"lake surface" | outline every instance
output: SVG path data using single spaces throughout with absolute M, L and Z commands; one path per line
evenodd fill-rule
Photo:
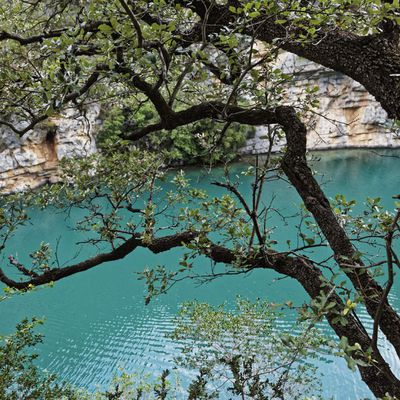
M 105 388 L 113 375 L 120 367 L 129 372 L 158 372 L 171 366 L 171 361 L 177 351 L 176 344 L 164 336 L 174 328 L 172 322 L 180 303 L 192 299 L 218 304 L 225 302 L 233 305 L 238 294 L 251 299 L 264 298 L 274 302 L 292 300 L 296 306 L 301 304 L 308 299 L 300 285 L 290 279 L 276 280 L 279 276 L 271 271 L 258 271 L 246 277 L 227 277 L 199 287 L 188 282 L 177 285 L 166 295 L 156 298 L 148 306 L 144 305 L 145 288 L 143 281 L 138 281 L 134 272 L 142 271 L 145 267 L 161 264 L 174 268 L 182 251 L 176 250 L 156 256 L 145 249 L 139 249 L 121 261 L 110 263 L 60 281 L 52 288 L 41 289 L 25 295 L 15 297 L 0 304 L 0 333 L 9 333 L 22 318 L 28 316 L 45 317 L 46 323 L 38 329 L 45 334 L 45 341 L 39 348 L 40 356 L 39 365 L 76 385 L 90 389 Z M 318 171 L 325 190 L 330 197 L 342 193 L 361 202 L 366 197 L 382 197 L 384 205 L 393 209 L 392 195 L 400 193 L 400 151 L 396 150 L 341 150 L 314 154 L 321 159 L 314 163 L 314 168 Z M 33 225 L 21 229 L 3 254 L 2 265 L 7 265 L 6 259 L 9 254 L 18 254 L 21 261 L 27 260 L 26 254 L 38 248 L 40 241 L 54 243 L 61 237 L 60 256 L 65 260 L 74 256 L 76 248 L 73 244 L 81 237 L 67 229 L 69 223 L 63 215 L 47 211 L 34 214 Z M 342 359 L 331 358 L 329 363 L 321 363 L 324 397 L 346 400 L 373 397 L 357 373 L 351 373 Z M 279 205 L 279 210 L 288 215 L 293 214 L 301 200 L 286 182 L 271 182 L 267 189 L 267 196 L 276 193 L 275 206 Z M 198 186 L 207 189 L 217 196 L 223 191 L 209 185 L 211 178 L 205 171 L 198 169 L 187 169 L 187 176 Z M 295 230 L 276 221 L 277 228 L 276 239 L 284 241 L 288 238 L 295 239 Z M 396 285 L 391 294 L 391 301 L 395 308 L 400 309 L 400 286 Z M 241 191 L 250 194 L 250 178 L 245 178 Z M 244 164 L 235 164 L 234 172 L 239 173 L 248 166 Z M 389 361 L 395 365 L 397 361 L 388 348 L 386 354 Z M 290 325 L 290 316 L 280 321 L 282 329 Z M 223 174 L 222 170 L 217 168 L 211 174 L 213 179 Z M 361 319 L 371 328 L 371 323 L 366 315 L 361 313 Z M 333 335 L 328 326 L 323 325 L 326 335 Z M 84 258 L 88 250 L 84 249 L 78 258 Z M 206 259 L 198 263 L 210 263 Z

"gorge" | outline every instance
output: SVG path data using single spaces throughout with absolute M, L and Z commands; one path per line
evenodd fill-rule
M 278 64 L 282 72 L 293 76 L 293 80 L 286 90 L 287 102 L 296 102 L 304 93 L 307 87 L 319 86 L 316 95 L 319 102 L 319 108 L 305 117 L 310 128 L 308 132 L 308 150 L 320 150 L 350 148 L 400 148 L 400 135 L 397 128 L 376 100 L 361 85 L 350 78 L 339 73 L 288 53 L 282 53 L 279 57 Z M 76 112 L 72 109 L 40 125 L 21 139 L 12 131 L 4 126 L 0 126 L 0 190 L 5 193 L 22 190 L 27 187 L 34 188 L 48 182 L 57 181 L 58 162 L 64 157 L 83 156 L 96 152 L 96 134 L 102 123 L 100 106 L 94 104 L 87 109 L 84 116 L 80 115 L 76 119 Z M 266 131 L 262 128 L 257 128 L 254 137 L 248 138 L 245 144 L 240 150 L 240 154 L 245 155 L 264 154 L 268 143 L 262 138 Z M 281 142 L 274 147 L 276 151 L 285 143 Z

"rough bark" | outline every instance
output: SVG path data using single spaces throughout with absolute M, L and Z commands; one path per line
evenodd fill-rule
M 17 281 L 9 278 L 0 267 L 0 281 L 12 288 L 20 290 L 26 290 L 33 286 L 37 286 L 46 284 L 57 281 L 77 273 L 83 272 L 110 261 L 115 261 L 123 258 L 134 251 L 138 247 L 146 247 L 154 253 L 160 253 L 189 242 L 194 238 L 196 234 L 188 231 L 153 239 L 151 243 L 147 243 L 142 240 L 140 236 L 135 235 L 113 250 L 107 253 L 102 253 L 76 264 L 67 267 L 57 268 L 53 268 L 48 271 L 41 273 L 36 273 L 33 278 L 23 281 Z M 31 275 L 24 273 L 25 276 L 31 277 Z
M 383 21 L 381 34 L 361 36 L 339 28 L 320 29 L 317 37 L 308 42 L 300 41 L 295 38 L 302 32 L 296 32 L 296 29 L 287 24 L 275 23 L 279 16 L 267 15 L 263 13 L 244 29 L 244 33 L 261 41 L 278 45 L 285 50 L 342 73 L 361 83 L 378 101 L 388 114 L 389 118 L 400 119 L 400 61 L 399 26 L 391 21 Z M 219 32 L 224 28 L 237 25 L 237 15 L 228 10 L 230 5 L 237 7 L 244 6 L 240 0 L 230 0 L 224 5 L 212 5 L 212 11 L 205 22 L 206 9 L 213 3 L 202 0 L 175 0 L 175 3 L 179 3 L 195 11 L 202 20 L 195 29 L 182 36 L 187 43 L 201 39 L 203 23 L 207 23 L 206 30 L 208 35 Z
M 390 41 L 383 35 L 374 35 L 362 37 L 338 29 L 324 34 L 323 38 L 315 40 L 315 43 L 307 44 L 300 44 L 293 41 L 283 41 L 282 48 L 288 51 L 344 74 L 352 78 L 363 85 L 376 99 L 388 114 L 389 118 L 400 119 L 400 72 L 400 50 L 398 44 Z M 278 30 L 267 22 L 254 33 L 259 40 L 270 42 L 277 38 L 282 37 Z
M 356 258 L 356 251 L 352 245 L 346 233 L 339 223 L 331 208 L 328 200 L 313 176 L 306 160 L 306 128 L 291 108 L 284 107 L 277 110 L 280 121 L 284 128 L 287 140 L 287 151 L 282 161 L 282 168 L 289 179 L 303 200 L 306 207 L 311 212 L 329 243 L 334 253 L 336 260 L 345 272 L 358 292 L 364 299 L 368 313 L 374 318 L 384 291 L 380 285 L 372 278 L 367 270 L 358 267 L 363 266 L 362 261 Z M 400 358 L 400 319 L 386 299 L 383 306 L 384 310 L 379 325 L 382 331 L 393 345 Z M 352 269 L 351 265 L 357 267 Z
M 143 128 L 140 128 L 126 135 L 126 139 L 135 141 L 147 135 L 152 132 L 158 131 L 163 129 L 168 130 L 172 130 L 178 127 L 187 125 L 203 119 L 211 119 L 257 126 L 278 123 L 274 109 L 246 109 L 238 106 L 230 105 L 229 106 L 222 102 L 211 101 L 199 104 L 178 112 L 170 110 L 161 116 L 161 121 L 155 124 L 149 125 Z
M 326 316 L 328 322 L 339 338 L 343 337 L 347 337 L 351 345 L 358 343 L 366 353 L 371 346 L 371 339 L 365 329 L 354 316 L 348 314 L 347 323 L 345 326 L 333 321 L 337 314 L 335 313 L 344 309 L 344 305 L 342 300 L 335 291 L 333 287 L 329 285 L 323 285 L 323 274 L 311 261 L 301 257 L 291 257 L 276 253 L 268 253 L 268 256 L 250 260 L 245 263 L 251 268 L 263 268 L 272 269 L 279 273 L 292 278 L 298 281 L 312 299 L 318 298 L 322 292 L 329 296 L 329 300 L 335 302 L 336 306 L 333 312 L 329 312 Z M 394 375 L 389 366 L 378 351 L 374 355 L 376 362 L 375 364 L 367 367 L 358 367 L 363 380 L 374 394 L 377 397 L 384 397 L 387 392 L 393 396 L 400 397 L 400 382 Z M 235 254 L 230 250 L 224 247 L 213 245 L 206 255 L 216 262 L 222 262 L 228 264 L 232 264 L 235 260 Z
M 358 343 L 364 352 L 367 352 L 371 345 L 371 340 L 364 328 L 355 317 L 350 314 L 347 318 L 347 324 L 344 326 L 334 321 L 334 317 L 346 307 L 332 286 L 324 284 L 322 272 L 309 260 L 301 257 L 291 257 L 287 255 L 274 252 L 269 252 L 266 256 L 252 257 L 245 262 L 246 268 L 252 268 L 272 269 L 279 273 L 297 280 L 306 291 L 311 298 L 316 299 L 323 293 L 329 296 L 329 301 L 335 302 L 336 306 L 327 313 L 326 318 L 338 337 L 347 337 L 351 345 Z M 40 275 L 35 276 L 27 281 L 19 282 L 8 278 L 0 268 L 0 281 L 13 288 L 26 291 L 31 285 L 41 285 L 56 281 L 90 269 L 107 262 L 121 259 L 132 252 L 138 247 L 146 247 L 155 253 L 163 252 L 182 245 L 194 239 L 197 234 L 193 232 L 184 232 L 177 234 L 153 239 L 152 244 L 146 244 L 138 237 L 133 237 L 111 252 L 101 254 L 77 264 L 67 267 L 53 269 Z M 358 367 L 362 377 L 376 397 L 383 397 L 386 392 L 394 396 L 400 397 L 400 382 L 393 374 L 389 366 L 378 351 L 375 355 L 376 362 L 368 367 Z M 235 260 L 235 253 L 230 249 L 217 245 L 211 244 L 205 255 L 214 261 L 219 263 L 232 264 Z

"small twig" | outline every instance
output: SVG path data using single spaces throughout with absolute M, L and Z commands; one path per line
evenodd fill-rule
M 123 0 L 119 0 L 120 3 L 128 15 L 131 20 L 135 30 L 136 30 L 138 41 L 138 47 L 141 48 L 143 47 L 143 41 L 144 43 L 143 35 L 141 30 L 140 25 L 136 17 L 131 9 L 127 3 Z

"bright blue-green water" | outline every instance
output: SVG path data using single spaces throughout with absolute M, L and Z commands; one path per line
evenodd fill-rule
M 45 334 L 45 342 L 40 347 L 40 366 L 58 374 L 61 378 L 81 387 L 95 389 L 97 385 L 104 388 L 120 367 L 129 372 L 158 372 L 172 365 L 171 360 L 177 353 L 177 345 L 164 335 L 173 329 L 173 319 L 180 303 L 192 299 L 218 304 L 225 302 L 233 304 L 237 294 L 253 299 L 260 297 L 275 302 L 291 300 L 298 306 L 308 299 L 300 285 L 289 279 L 280 279 L 273 271 L 258 271 L 246 277 L 227 277 L 199 287 L 187 281 L 175 286 L 168 294 L 157 298 L 148 305 L 144 305 L 145 283 L 137 280 L 135 272 L 142 271 L 146 266 L 165 265 L 174 268 L 182 251 L 176 250 L 157 255 L 140 248 L 121 261 L 110 263 L 60 281 L 52 288 L 47 288 L 8 300 L 0 304 L 1 333 L 11 332 L 16 323 L 26 316 L 46 317 L 45 325 L 39 329 Z M 394 208 L 391 196 L 400 192 L 400 151 L 392 150 L 368 151 L 355 150 L 319 153 L 320 161 L 313 162 L 327 193 L 331 197 L 340 192 L 361 202 L 366 196 L 381 197 L 388 208 Z M 74 243 L 82 237 L 68 230 L 69 222 L 65 215 L 47 211 L 35 213 L 32 225 L 20 230 L 4 253 L 2 265 L 6 265 L 6 255 L 17 253 L 22 261 L 43 240 L 54 244 L 60 236 L 60 259 L 67 260 L 75 256 L 76 250 Z M 320 362 L 324 396 L 332 396 L 336 399 L 358 399 L 372 396 L 357 374 L 349 372 L 343 360 L 329 357 L 328 362 Z M 280 181 L 270 183 L 266 189 L 266 197 L 276 196 L 274 204 L 284 215 L 291 215 L 296 212 L 300 199 L 287 183 Z M 217 168 L 209 175 L 201 169 L 187 169 L 187 175 L 196 186 L 205 188 L 214 195 L 220 195 L 222 191 L 210 185 L 210 181 L 223 175 L 223 171 Z M 277 240 L 296 239 L 292 223 L 286 225 L 274 217 L 270 223 L 277 226 L 275 235 Z M 398 285 L 392 292 L 391 301 L 395 308 L 400 309 L 400 289 Z M 241 192 L 250 193 L 250 178 L 242 177 Z M 231 175 L 238 174 L 248 167 L 244 164 L 235 164 Z M 389 361 L 397 368 L 396 359 L 388 347 L 385 353 Z M 289 326 L 293 316 L 288 316 L 279 322 L 282 329 Z M 371 328 L 371 321 L 362 312 L 360 316 L 367 326 Z M 77 259 L 82 259 L 91 252 L 83 248 Z M 209 261 L 202 259 L 198 261 L 200 267 L 209 265 Z M 327 335 L 333 335 L 329 328 L 325 325 L 321 327 Z M 383 347 L 387 346 L 382 338 Z

